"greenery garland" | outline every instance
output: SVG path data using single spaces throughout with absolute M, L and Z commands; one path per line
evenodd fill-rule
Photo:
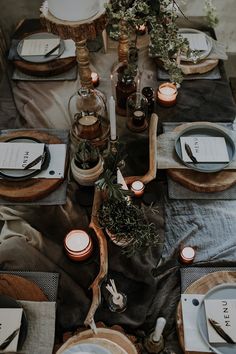
M 182 81 L 183 77 L 181 70 L 178 66 L 176 60 L 176 56 L 179 51 L 183 52 L 187 52 L 188 48 L 188 41 L 178 34 L 178 28 L 176 24 L 177 14 L 177 10 L 175 0 L 117 0 L 107 4 L 106 9 L 109 21 L 109 22 L 118 35 L 119 23 L 121 19 L 125 21 L 127 25 L 127 31 L 130 32 L 144 24 L 147 26 L 150 37 L 149 54 L 152 57 L 158 57 L 163 63 L 164 68 L 168 71 L 172 82 L 179 83 Z

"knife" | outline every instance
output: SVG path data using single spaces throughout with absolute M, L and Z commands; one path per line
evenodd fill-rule
M 18 328 L 4 340 L 0 346 L 0 350 L 3 350 L 7 348 L 16 336 L 18 333 L 20 329 L 20 327 Z
M 193 163 L 197 163 L 198 162 L 195 156 L 194 156 L 190 147 L 186 142 L 185 144 L 185 150 L 187 154 Z
M 221 338 L 223 338 L 226 342 L 231 344 L 235 344 L 234 340 L 225 332 L 218 322 L 210 318 L 208 318 L 208 321 L 210 324 Z
M 60 43 L 57 45 L 48 52 L 45 54 L 44 53 L 44 57 L 48 57 L 52 54 L 60 47 Z
M 24 168 L 24 170 L 26 170 L 38 164 L 45 156 L 45 151 L 43 154 L 39 156 L 31 162 L 27 164 Z

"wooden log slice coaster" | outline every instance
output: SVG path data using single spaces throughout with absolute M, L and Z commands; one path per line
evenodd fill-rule
M 50 179 L 42 178 L 28 178 L 30 179 L 19 181 L 11 181 L 3 179 L 0 179 L 0 197 L 8 200 L 14 202 L 20 202 L 35 201 L 40 199 L 46 196 L 59 187 L 64 180 L 62 177 L 61 179 L 55 178 Z M 63 142 L 56 136 L 47 133 L 34 130 L 20 130 L 12 132 L 0 137 L 0 142 L 3 142 L 11 138 L 24 137 L 28 137 L 37 139 L 43 143 L 50 144 L 63 144 Z M 66 167 L 65 172 L 66 174 Z
M 223 170 L 218 172 L 210 173 L 205 173 L 191 170 L 175 169 L 168 169 L 167 173 L 170 178 L 179 183 L 185 187 L 195 192 L 218 192 L 223 191 L 233 186 L 236 182 L 236 171 L 232 170 Z M 200 122 L 196 122 L 190 123 L 183 124 L 175 128 L 174 131 L 179 132 L 185 129 L 189 126 L 194 126 L 194 124 L 198 125 Z M 207 125 L 211 124 L 215 127 L 215 123 L 202 122 L 199 124 L 207 124 Z
M 17 69 L 24 73 L 28 75 L 31 75 L 39 77 L 58 75 L 66 72 L 72 68 L 76 65 L 77 65 L 76 57 L 69 57 L 71 58 L 57 59 L 56 59 L 52 61 L 44 63 L 33 63 L 21 60 L 17 60 L 13 61 L 14 64 Z
M 212 273 L 208 274 L 202 277 L 193 283 L 188 287 L 184 293 L 189 294 L 205 294 L 214 287 L 221 284 L 226 283 L 236 283 L 236 271 L 219 271 Z M 183 326 L 182 309 L 181 302 L 179 302 L 176 315 L 177 329 L 180 344 L 185 354 L 199 354 L 199 352 L 191 351 L 186 351 L 184 345 L 184 331 Z M 202 352 L 201 352 L 201 354 L 206 354 Z
M 181 61 L 179 67 L 180 67 L 182 72 L 184 75 L 203 74 L 208 72 L 212 70 L 218 65 L 219 61 L 218 59 L 207 59 L 200 61 L 201 62 L 195 64 L 191 62 L 189 62 Z
M 48 301 L 48 300 L 46 296 L 36 283 L 33 282 L 20 276 L 18 276 L 10 274 L 0 274 L 0 294 L 8 296 L 16 300 L 35 301 Z

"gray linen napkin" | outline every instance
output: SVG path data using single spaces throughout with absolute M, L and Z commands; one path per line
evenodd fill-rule
M 55 328 L 56 308 L 56 302 L 41 302 L 23 301 L 19 301 L 22 305 L 25 311 L 27 319 L 28 325 L 27 337 L 23 345 L 22 350 L 18 353 L 25 354 L 52 354 L 54 343 Z

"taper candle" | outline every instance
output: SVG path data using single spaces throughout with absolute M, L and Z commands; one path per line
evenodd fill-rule
M 165 318 L 161 317 L 159 317 L 156 322 L 155 330 L 154 330 L 152 338 L 154 342 L 158 342 L 160 340 L 163 330 L 165 326 L 166 322 Z
M 117 137 L 116 132 L 116 116 L 115 105 L 115 101 L 112 95 L 109 100 L 109 110 L 110 128 L 110 137 L 112 141 L 116 140 Z

